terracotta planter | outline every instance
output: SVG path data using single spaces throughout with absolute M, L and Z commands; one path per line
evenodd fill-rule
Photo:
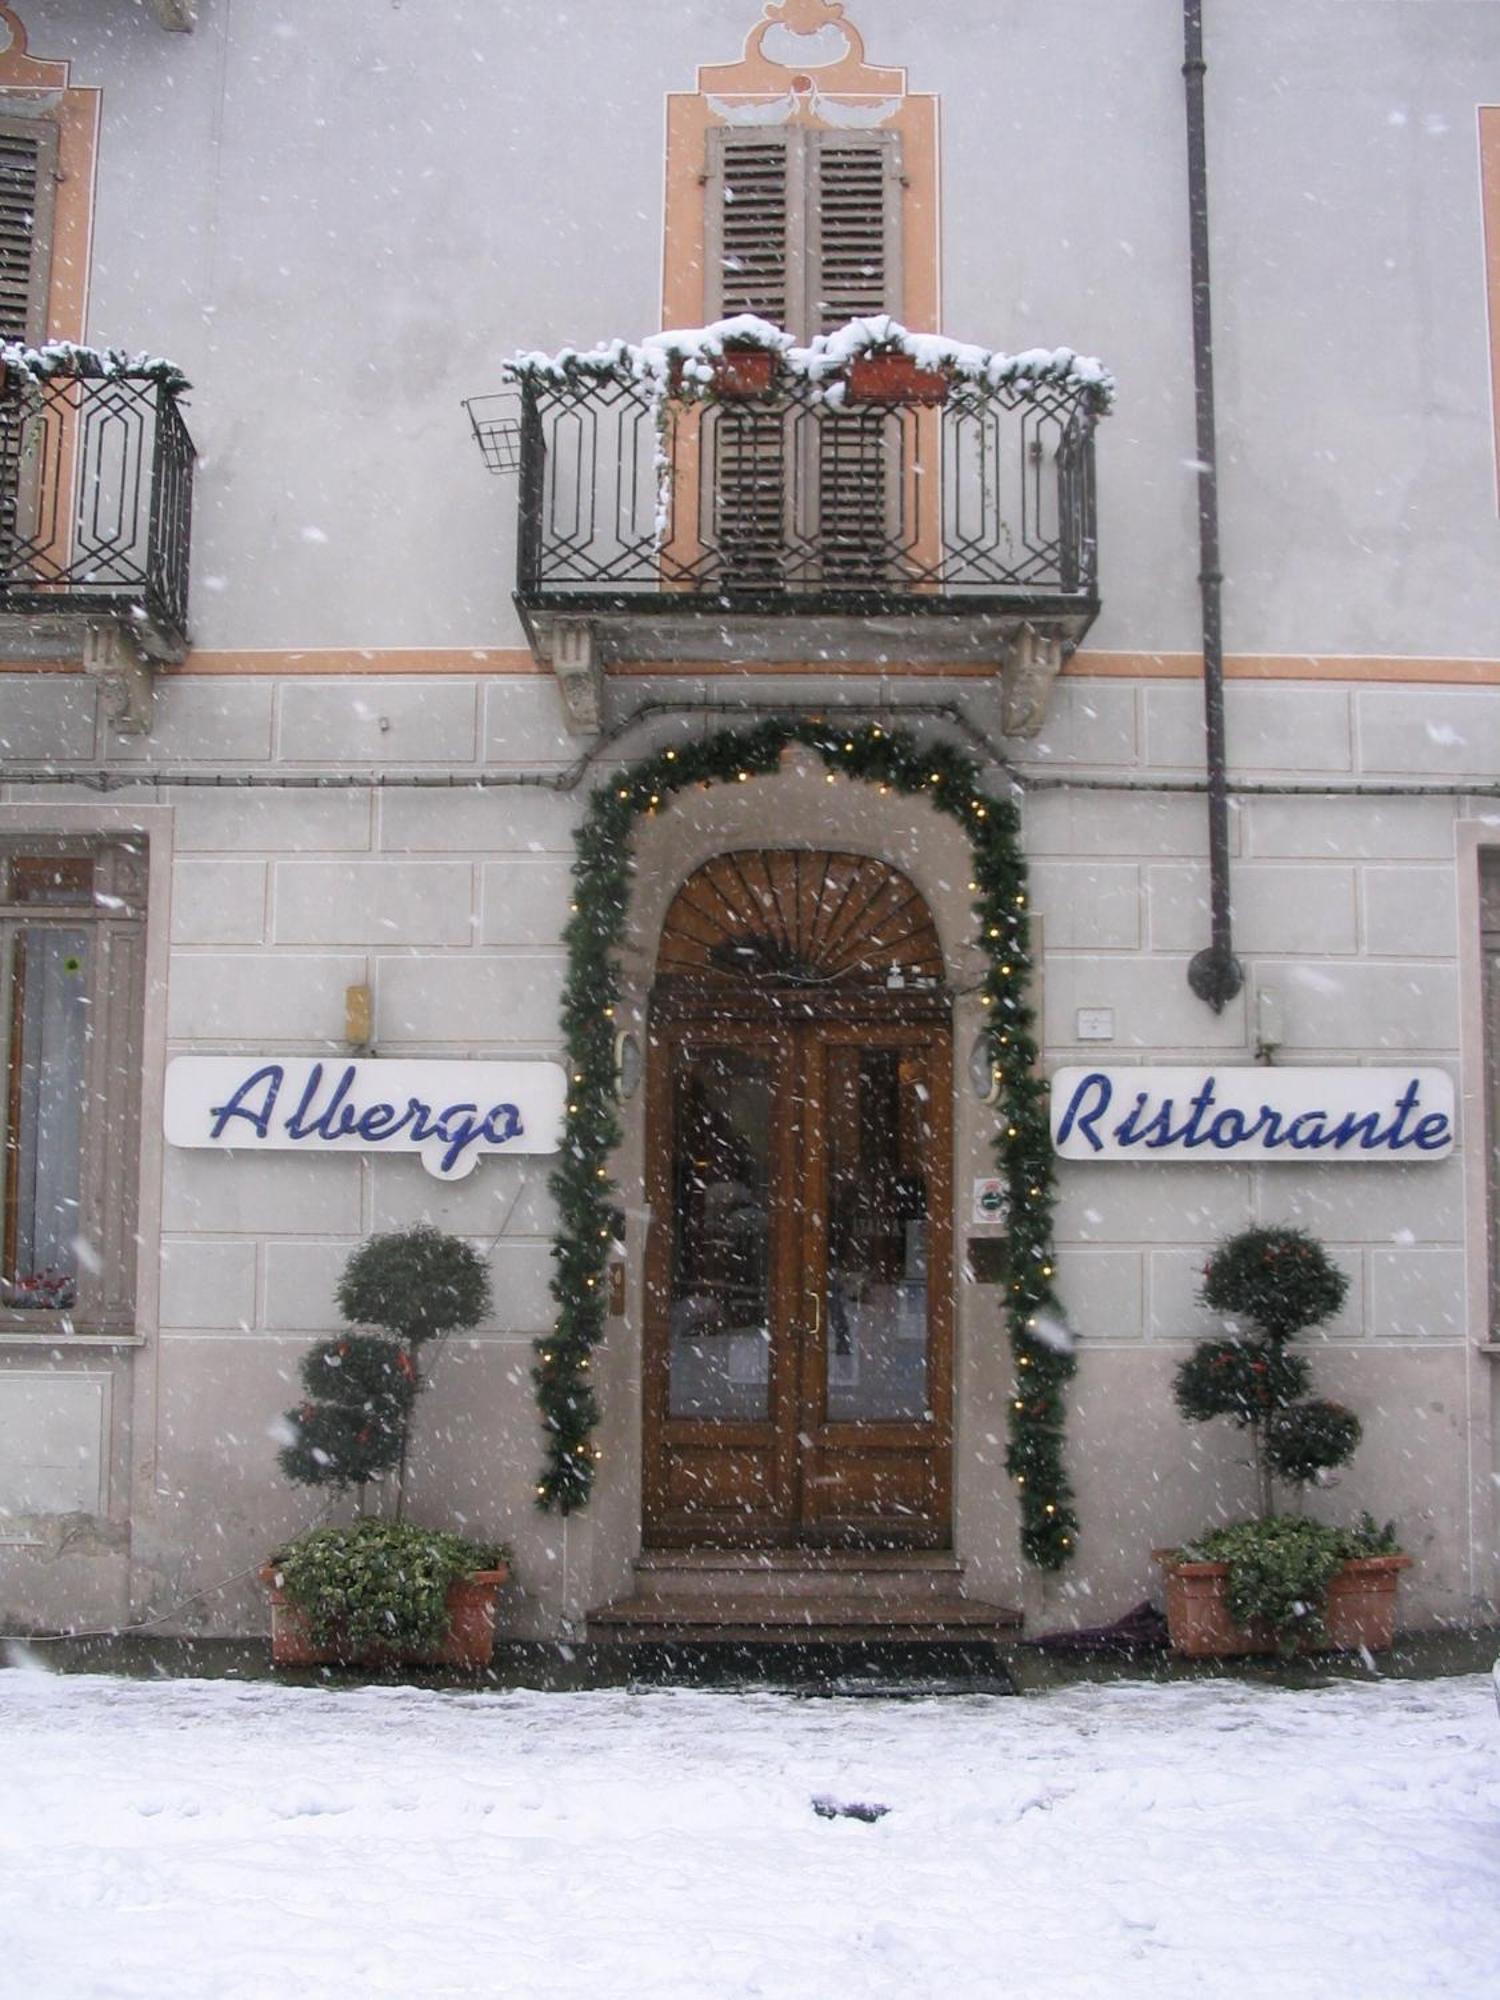
M 459 1579 L 449 1587 L 446 1601 L 448 1628 L 439 1648 L 419 1654 L 384 1648 L 357 1652 L 335 1642 L 325 1643 L 313 1638 L 305 1614 L 289 1601 L 276 1581 L 276 1567 L 268 1562 L 258 1574 L 269 1595 L 272 1618 L 272 1662 L 277 1666 L 422 1664 L 451 1666 L 476 1671 L 488 1666 L 493 1652 L 496 1599 L 510 1572 L 504 1565 Z
M 714 392 L 724 400 L 745 400 L 768 394 L 772 384 L 777 357 L 768 349 L 751 349 L 740 351 L 730 350 L 713 360 Z
M 866 404 L 936 406 L 946 402 L 950 381 L 944 372 L 920 368 L 914 357 L 903 352 L 862 355 L 851 362 L 848 375 L 848 402 Z
M 1223 1657 L 1276 1652 L 1275 1632 L 1260 1620 L 1242 1628 L 1231 1619 L 1226 1601 L 1228 1564 L 1219 1562 L 1182 1562 L 1171 1549 L 1153 1552 L 1165 1575 L 1169 1633 L 1172 1650 L 1186 1657 Z M 1398 1554 L 1347 1560 L 1328 1585 L 1324 1621 L 1328 1637 L 1318 1647 L 1304 1643 L 1300 1651 L 1388 1650 L 1395 1633 L 1397 1586 L 1400 1572 L 1411 1564 L 1411 1557 Z

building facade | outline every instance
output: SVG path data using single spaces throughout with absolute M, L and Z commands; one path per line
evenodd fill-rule
M 512 1635 L 557 1637 L 723 1557 L 738 1590 L 865 1589 L 910 1559 L 942 1593 L 1049 1628 L 1100 1624 L 1152 1593 L 1152 1551 L 1254 1502 L 1234 1441 L 1178 1419 L 1171 1372 L 1213 1322 L 1195 1298 L 1207 1250 L 1252 1222 L 1313 1230 L 1352 1280 L 1315 1356 L 1320 1389 L 1359 1412 L 1364 1448 L 1313 1512 L 1394 1520 L 1415 1563 L 1402 1588 L 1414 1624 L 1493 1612 L 1500 1544 L 1493 1074 L 1500 1024 L 1499 23 L 1465 0 L 1351 0 L 1206 10 L 1208 271 L 1193 259 L 1180 10 L 1145 0 L 955 0 L 931 23 L 886 0 L 695 0 L 557 13 L 494 0 L 327 0 L 315 10 L 31 0 L 0 10 L 0 333 L 0 909 L 7 1074 L 0 1354 L 0 1606 L 7 1629 L 265 1629 L 254 1565 L 316 1510 L 277 1474 L 277 1431 L 350 1250 L 371 1233 L 431 1220 L 481 1247 L 495 1277 L 492 1319 L 446 1351 L 421 1402 L 410 1509 L 513 1544 Z M 1181 1146 L 1027 1149 L 1035 1081 L 1172 1070 L 1252 1109 Z M 1241 1145 L 1274 1073 L 1290 1121 L 1346 1092 L 1452 1089 L 1457 1143 Z M 1025 1483 L 1028 1365 L 1064 1350 L 1065 1551 Z M 1205 737 L 1204 481 L 1219 511 L 1227 768 L 1216 852 Z M 1205 458 L 1194 297 L 1211 305 L 1216 448 Z M 553 1178 L 584 1165 L 599 1185 L 576 1212 Z

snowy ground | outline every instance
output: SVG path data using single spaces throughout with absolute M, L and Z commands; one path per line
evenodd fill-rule
M 61 1677 L 0 1672 L 0 1991 L 45 2000 L 141 1995 L 155 2000 L 490 1995 L 510 2000 L 729 2000 L 965 2000 L 1177 2000 L 1398 2000 L 1435 1994 L 1490 2000 L 1500 1991 L 1500 1722 L 1488 1678 L 1338 1685 L 1296 1692 L 1222 1682 L 1076 1687 L 1031 1698 L 825 1701 L 713 1692 L 464 1693 Z M 875 1824 L 817 1815 L 814 1796 L 890 1807 Z

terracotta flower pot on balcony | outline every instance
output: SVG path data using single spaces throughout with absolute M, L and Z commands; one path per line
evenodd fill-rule
M 1277 1652 L 1276 1633 L 1260 1620 L 1242 1628 L 1231 1619 L 1227 1602 L 1228 1563 L 1180 1561 L 1172 1549 L 1153 1552 L 1164 1573 L 1169 1634 L 1172 1650 L 1186 1657 L 1226 1657 Z M 1328 1584 L 1324 1612 L 1325 1639 L 1316 1644 L 1303 1642 L 1300 1651 L 1381 1651 L 1389 1648 L 1395 1635 L 1397 1588 L 1400 1572 L 1411 1565 L 1410 1556 L 1395 1554 L 1348 1559 Z
M 349 1666 L 382 1666 L 395 1664 L 442 1665 L 478 1672 L 489 1664 L 493 1651 L 497 1596 L 510 1574 L 507 1565 L 474 1573 L 451 1584 L 446 1596 L 447 1629 L 437 1649 L 414 1653 L 396 1649 L 358 1649 L 314 1637 L 306 1615 L 288 1600 L 278 1581 L 275 1563 L 266 1563 L 258 1574 L 267 1591 L 272 1613 L 272 1662 L 278 1666 L 344 1665 Z
M 777 356 L 769 349 L 730 350 L 713 359 L 713 392 L 723 400 L 746 400 L 767 394 L 772 386 Z
M 847 392 L 848 402 L 893 406 L 905 405 L 934 406 L 944 404 L 949 392 L 949 379 L 945 372 L 922 368 L 913 356 L 903 351 L 861 354 L 850 363 Z

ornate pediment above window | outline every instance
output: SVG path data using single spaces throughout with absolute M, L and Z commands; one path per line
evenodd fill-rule
M 823 123 L 836 126 L 874 126 L 890 120 L 899 110 L 907 89 L 904 69 L 872 66 L 866 61 L 863 38 L 836 0 L 768 0 L 762 19 L 750 30 L 742 57 L 735 63 L 700 67 L 697 82 L 715 114 L 731 124 Z

